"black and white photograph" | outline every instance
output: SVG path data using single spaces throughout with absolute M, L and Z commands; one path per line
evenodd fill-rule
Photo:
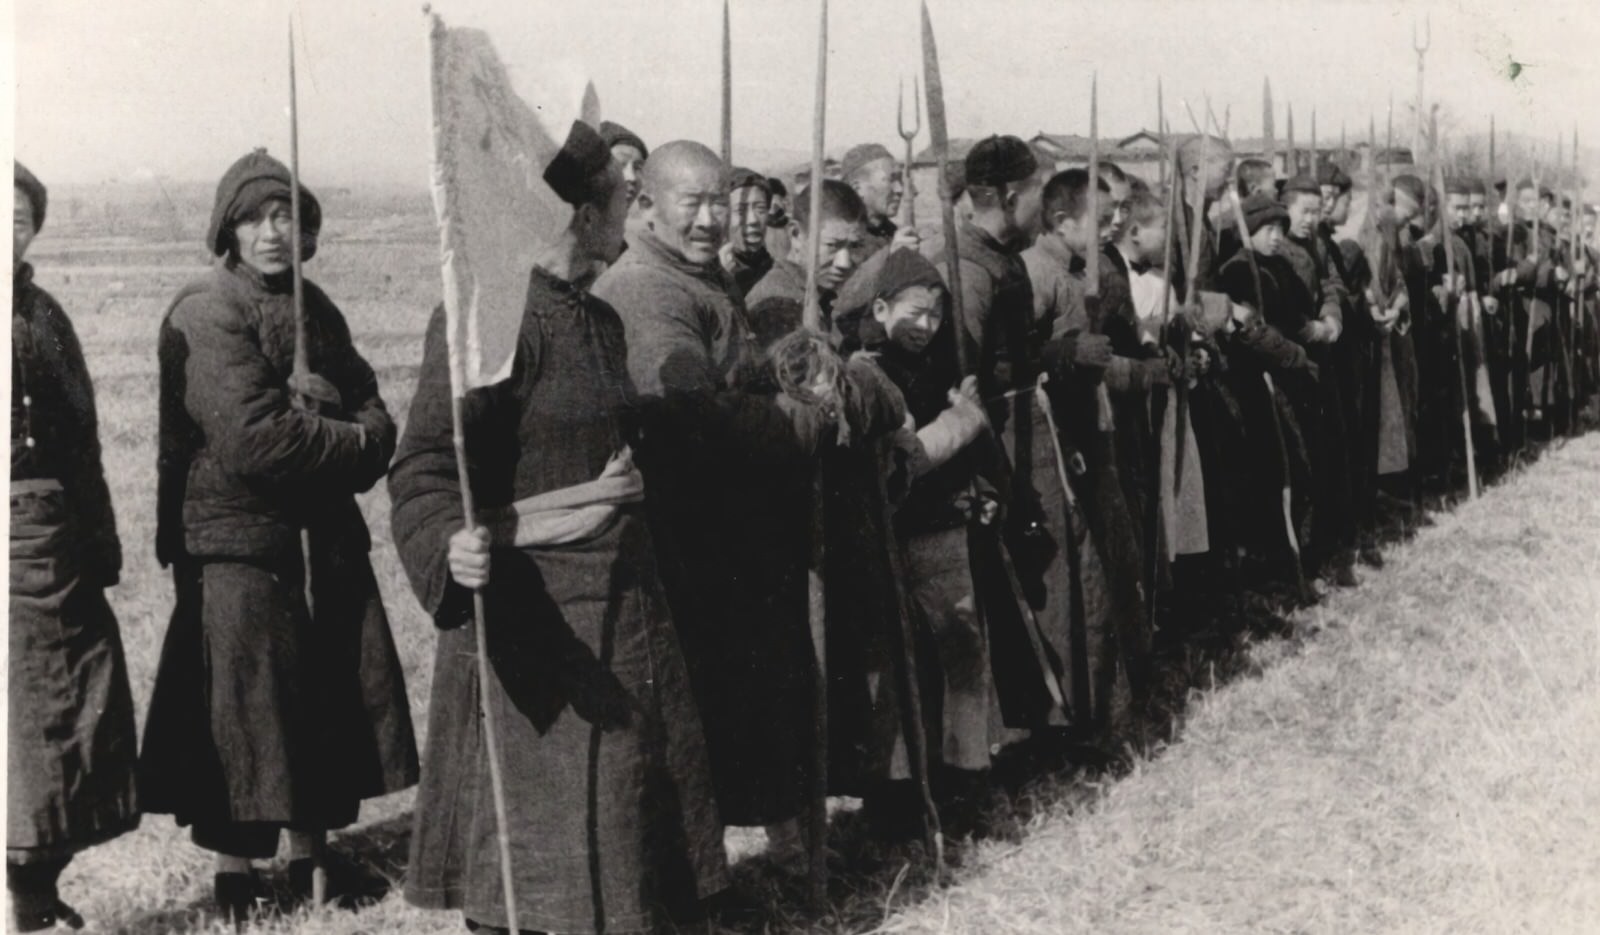
M 1586 0 L 165 0 L 6 0 L 13 189 L 5 902 L 0 931 L 350 935 L 1254 935 L 1258 933 L 1600 933 L 1600 5 Z

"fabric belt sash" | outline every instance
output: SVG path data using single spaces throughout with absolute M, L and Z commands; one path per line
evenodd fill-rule
M 624 448 L 610 459 L 599 477 L 591 481 L 538 494 L 499 508 L 479 511 L 479 522 L 490 531 L 492 544 L 500 547 L 547 548 L 576 544 L 594 538 L 609 529 L 623 506 L 643 501 L 644 492 L 643 477 L 633 464 L 630 449 Z

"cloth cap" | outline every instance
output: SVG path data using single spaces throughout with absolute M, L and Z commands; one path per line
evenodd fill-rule
M 883 159 L 893 160 L 894 156 L 885 146 L 875 143 L 867 143 L 854 146 L 845 153 L 840 164 L 841 178 L 848 180 L 858 171 L 873 162 Z
M 732 170 L 729 188 L 729 192 L 748 187 L 756 187 L 770 195 L 772 191 L 768 178 L 763 174 L 748 168 L 736 168 Z
M 918 251 L 903 248 L 890 250 L 876 278 L 874 286 L 874 297 L 890 300 L 906 289 L 916 286 L 944 288 L 944 282 L 937 268 Z
M 1476 176 L 1472 176 L 1467 178 L 1467 190 L 1468 194 L 1474 194 L 1487 195 L 1487 186 L 1482 178 Z
M 619 124 L 609 121 L 602 121 L 599 126 L 599 134 L 608 150 L 617 145 L 630 145 L 638 149 L 642 157 L 648 157 L 648 149 L 642 139 L 636 134 Z
M 47 190 L 34 174 L 19 162 L 14 162 L 14 185 L 26 194 L 30 202 L 34 228 L 36 232 L 41 229 L 45 219 L 47 204 Z
M 1473 193 L 1472 180 L 1463 176 L 1450 176 L 1445 179 L 1445 193 L 1453 195 L 1467 195 Z
M 1298 174 L 1285 181 L 1280 192 L 1282 198 L 1286 201 L 1292 196 L 1299 194 L 1311 194 L 1321 198 L 1321 186 L 1319 182 L 1307 174 Z
M 1319 167 L 1317 179 L 1319 185 L 1336 187 L 1340 193 L 1349 192 L 1353 186 L 1353 180 L 1343 169 L 1329 160 L 1324 160 Z
M 231 230 L 234 225 L 253 216 L 266 201 L 276 198 L 290 201 L 290 169 L 263 149 L 259 148 L 242 157 L 230 166 L 219 183 L 207 234 L 207 246 L 217 257 L 226 254 L 231 243 Z M 320 232 L 321 216 L 320 204 L 312 192 L 303 185 L 299 187 L 302 234 L 314 237 Z
M 1403 192 L 1418 205 L 1424 205 L 1428 200 L 1428 186 L 1416 175 L 1404 174 L 1395 177 L 1392 181 L 1392 188 L 1397 192 Z
M 562 200 L 575 207 L 591 201 L 595 193 L 592 182 L 595 177 L 606 170 L 613 160 L 609 148 L 596 130 L 581 121 L 574 121 L 565 142 L 546 167 L 543 176 L 544 180 Z
M 1028 144 L 1014 136 L 993 135 L 975 144 L 965 158 L 964 187 L 984 187 L 995 188 L 1025 180 L 1038 171 L 1038 162 Z
M 1288 213 L 1279 200 L 1264 192 L 1257 192 L 1246 199 L 1242 206 L 1248 232 L 1253 235 L 1263 226 L 1274 223 L 1288 223 Z

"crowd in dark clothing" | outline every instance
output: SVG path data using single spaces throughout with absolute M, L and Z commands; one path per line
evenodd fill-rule
M 1094 179 L 1006 135 L 981 140 L 950 171 L 957 229 L 913 224 L 904 166 L 878 144 L 852 148 L 835 178 L 771 180 L 685 140 L 650 149 L 621 125 L 575 126 L 544 177 L 574 217 L 536 256 L 509 378 L 457 393 L 443 307 L 433 314 L 403 438 L 337 305 L 298 269 L 315 251 L 322 206 L 264 151 L 245 155 L 222 178 L 207 239 L 216 267 L 176 295 L 162 321 L 157 558 L 173 573 L 176 598 L 138 756 L 130 690 L 108 589 L 122 560 L 102 467 L 91 383 L 69 320 L 19 259 L 14 267 L 8 880 L 17 931 L 74 921 L 55 884 L 72 853 L 135 828 L 141 812 L 170 814 L 216 857 L 219 909 L 242 925 L 263 905 L 254 860 L 272 857 L 287 834 L 292 888 L 301 899 L 363 898 L 365 881 L 327 848 L 326 834 L 356 821 L 360 801 L 420 784 L 405 896 L 486 931 L 641 932 L 706 917 L 728 886 L 725 826 L 764 826 L 773 861 L 802 872 L 824 795 L 860 797 L 871 834 L 887 839 L 975 836 L 1000 762 L 1114 758 L 1132 739 L 1157 693 L 1154 654 L 1221 620 L 1293 610 L 1381 565 L 1384 534 L 1503 474 L 1542 444 L 1593 426 L 1600 379 L 1592 209 L 1516 179 L 1502 187 L 1504 218 L 1485 217 L 1485 179 L 1289 160 L 1279 182 L 1240 171 L 1225 140 L 1195 137 L 1173 143 L 1160 186 L 1103 163 Z M 426 749 L 419 758 L 403 679 L 355 497 L 387 477 L 396 549 L 418 600 L 439 628 Z M 17 230 L 30 238 L 45 218 L 45 188 L 19 164 Z M 1366 178 L 1364 217 L 1350 223 L 1355 174 Z M 515 872 L 501 875 L 502 834 Z

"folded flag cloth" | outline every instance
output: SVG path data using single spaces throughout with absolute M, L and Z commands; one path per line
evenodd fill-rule
M 490 530 L 492 545 L 525 548 L 544 548 L 575 544 L 594 538 L 609 529 L 622 505 L 642 502 L 644 491 L 643 478 L 633 462 L 630 448 L 625 447 L 610 458 L 600 476 L 594 480 L 525 498 L 503 507 L 479 511 L 479 522 Z

